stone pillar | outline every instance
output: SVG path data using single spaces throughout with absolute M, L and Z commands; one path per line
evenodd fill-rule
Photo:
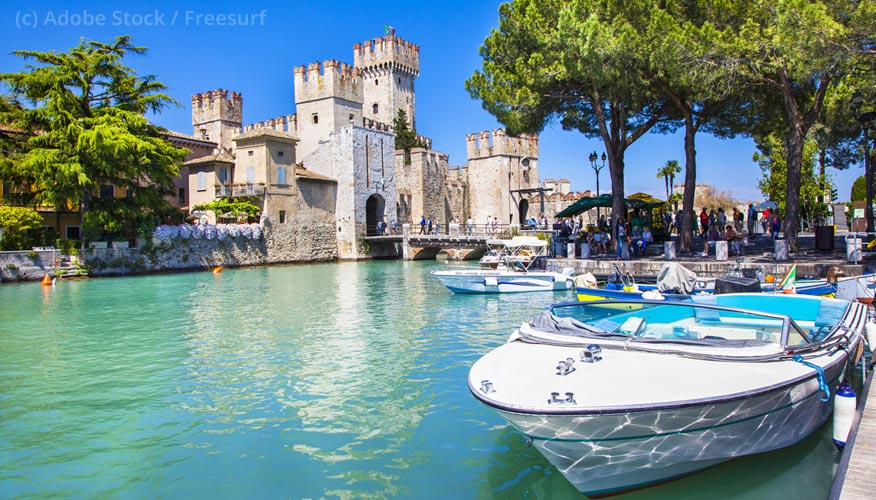
M 581 258 L 584 259 L 589 259 L 591 256 L 591 249 L 588 243 L 587 244 L 586 242 L 581 244 Z
M 789 261 L 789 253 L 788 244 L 787 240 L 774 240 L 775 257 L 776 261 L 780 262 Z
M 667 241 L 663 243 L 664 247 L 664 260 L 676 260 L 677 257 L 676 252 L 676 241 Z
M 715 252 L 717 261 L 728 261 L 728 241 L 715 241 Z
M 403 223 L 402 226 L 402 234 L 403 238 L 402 243 L 402 256 L 403 260 L 412 260 L 412 255 L 411 248 L 409 242 L 410 237 L 411 233 L 411 223 Z
M 576 255 L 574 242 L 569 242 L 571 243 L 567 243 L 567 255 L 569 259 L 575 259 Z

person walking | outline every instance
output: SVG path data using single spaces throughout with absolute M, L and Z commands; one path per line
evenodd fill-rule
M 616 246 L 617 250 L 617 255 L 619 259 L 623 260 L 623 251 L 624 245 L 628 240 L 626 225 L 623 217 L 622 216 L 617 219 L 617 242 Z
M 420 225 L 421 229 L 419 234 L 426 234 L 426 220 L 425 216 L 422 216 L 421 218 Z
M 473 235 L 473 220 L 471 216 L 467 219 L 467 224 L 468 234 L 469 236 Z
M 777 213 L 772 213 L 769 225 L 771 235 L 773 240 L 778 240 L 778 235 L 781 230 L 781 219 Z
M 709 215 L 705 206 L 699 216 L 700 225 L 700 229 L 701 235 L 705 238 L 707 234 L 709 226 Z
M 753 204 L 749 203 L 747 213 L 747 231 L 750 238 L 753 238 L 755 233 L 756 216 L 757 214 L 753 207 Z

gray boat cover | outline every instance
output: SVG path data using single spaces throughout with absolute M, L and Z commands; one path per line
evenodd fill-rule
M 657 282 L 658 290 L 662 292 L 667 291 L 676 291 L 677 293 L 690 294 L 695 290 L 695 285 L 697 278 L 696 273 L 688 269 L 677 263 L 672 262 L 668 262 L 663 265 L 657 277 Z

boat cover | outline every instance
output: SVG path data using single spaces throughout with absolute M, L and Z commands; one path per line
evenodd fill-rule
M 658 274 L 657 280 L 658 290 L 662 292 L 667 291 L 673 291 L 684 294 L 690 294 L 694 291 L 697 278 L 696 273 L 675 262 L 666 262 L 663 266 Z

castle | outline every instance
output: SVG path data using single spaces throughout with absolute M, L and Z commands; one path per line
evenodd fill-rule
M 430 217 L 445 226 L 453 218 L 484 223 L 489 215 L 503 224 L 519 224 L 537 213 L 538 207 L 529 208 L 530 195 L 539 189 L 537 135 L 508 137 L 502 129 L 466 135 L 467 164 L 450 167 L 447 154 L 433 149 L 430 138 L 417 137 L 425 147 L 411 149 L 409 156 L 396 149 L 392 123 L 400 109 L 404 111 L 412 130 L 416 123 L 415 79 L 419 76 L 419 46 L 392 35 L 353 45 L 353 66 L 333 59 L 293 68 L 295 113 L 245 125 L 243 119 L 243 95 L 220 89 L 192 95 L 192 135 L 171 132 L 170 140 L 193 151 L 185 163 L 187 172 L 179 186 L 179 206 L 194 207 L 217 198 L 246 196 L 262 205 L 263 218 L 277 231 L 290 224 L 309 233 L 308 244 L 337 247 L 337 259 L 367 259 L 363 237 L 372 233 L 378 222 L 417 223 L 421 216 Z

